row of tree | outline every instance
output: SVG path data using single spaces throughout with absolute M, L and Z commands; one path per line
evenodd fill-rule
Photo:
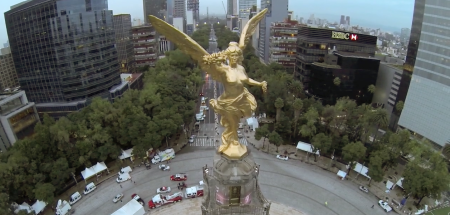
M 179 51 L 167 52 L 166 57 L 158 61 L 155 68 L 151 69 L 144 74 L 144 90 L 129 90 L 120 98 L 113 103 L 100 98 L 94 98 L 91 104 L 79 112 L 73 113 L 56 121 L 45 115 L 42 123 L 36 125 L 33 137 L 18 141 L 6 152 L 0 155 L 0 214 L 10 214 L 8 209 L 11 202 L 42 200 L 53 204 L 54 196 L 63 190 L 74 174 L 78 175 L 80 171 L 100 161 L 109 161 L 117 159 L 124 149 L 133 148 L 134 155 L 138 157 L 144 157 L 147 150 L 165 145 L 170 137 L 181 134 L 182 128 L 190 124 L 195 113 L 195 101 L 198 96 L 198 89 L 202 84 L 201 71 L 194 66 L 189 57 Z
M 447 162 L 440 152 L 434 151 L 428 144 L 410 138 L 410 133 L 405 130 L 395 133 L 389 131 L 384 134 L 378 133 L 379 129 L 388 130 L 388 114 L 386 110 L 381 108 L 375 108 L 368 104 L 357 105 L 355 101 L 348 98 L 339 98 L 335 105 L 324 106 L 318 101 L 305 95 L 302 83 L 294 78 L 292 73 L 288 73 L 283 66 L 274 63 L 267 65 L 261 63 L 252 46 L 248 45 L 244 53 L 243 65 L 251 78 L 261 81 L 265 79 L 268 83 L 268 92 L 264 95 L 258 87 L 249 87 L 250 92 L 254 95 L 258 103 L 257 114 L 264 113 L 276 119 L 274 124 L 266 124 L 257 129 L 255 133 L 256 139 L 264 139 L 278 147 L 282 144 L 290 144 L 302 141 L 311 143 L 314 152 L 319 151 L 324 155 L 339 157 L 350 164 L 352 170 L 356 162 L 365 163 L 369 168 L 368 174 L 372 180 L 379 182 L 383 180 L 388 169 L 396 167 L 400 158 L 410 158 L 402 177 L 404 177 L 403 186 L 408 196 L 412 196 L 419 199 L 418 205 L 424 196 L 436 198 L 449 189 L 450 179 L 447 168 Z M 214 25 L 215 30 L 219 41 L 231 40 L 238 41 L 238 38 L 233 38 L 233 32 L 220 25 Z M 368 90 L 373 93 L 375 86 L 369 86 Z M 222 49 L 227 47 L 228 43 L 219 45 Z M 397 106 L 398 111 L 402 110 L 403 103 Z M 333 80 L 337 82 L 341 80 Z

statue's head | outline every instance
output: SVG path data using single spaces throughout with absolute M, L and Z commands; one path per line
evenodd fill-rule
M 231 42 L 230 41 L 229 46 L 225 51 L 226 54 L 228 59 L 229 59 L 231 65 L 236 64 L 242 64 L 243 58 L 243 53 L 239 46 L 240 45 L 236 42 Z

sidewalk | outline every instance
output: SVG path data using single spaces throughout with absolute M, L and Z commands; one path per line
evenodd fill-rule
M 331 172 L 335 174 L 340 170 L 347 172 L 347 169 L 345 164 L 335 161 L 323 156 L 317 157 L 317 162 L 314 161 L 314 155 L 308 155 L 304 152 L 296 149 L 296 145 L 282 145 L 278 147 L 278 152 L 276 152 L 277 148 L 274 144 L 270 144 L 266 137 L 266 141 L 263 137 L 259 141 L 254 138 L 255 131 L 250 131 L 246 125 L 244 129 L 244 135 L 247 140 L 248 144 L 254 146 L 256 149 L 275 156 L 278 154 L 283 154 L 286 150 L 290 159 L 299 160 L 299 161 L 318 166 L 323 169 Z M 400 202 L 404 195 L 403 191 L 399 188 L 395 188 L 388 193 L 384 192 L 387 190 L 385 182 L 388 180 L 386 178 L 381 182 L 372 181 L 368 187 L 369 179 L 368 179 L 354 171 L 350 171 L 350 173 L 346 178 L 359 186 L 364 186 L 368 188 L 371 193 L 381 200 L 387 201 L 398 214 L 406 215 L 412 212 L 416 213 L 417 209 L 413 204 L 415 200 L 408 199 L 405 206 L 401 207 L 401 208 L 393 204 L 391 200 L 394 199 L 398 202 Z M 434 206 L 434 202 L 425 198 L 422 202 L 421 206 L 428 202 L 429 208 Z M 389 170 L 385 177 L 398 174 L 395 170 Z M 403 165 L 400 169 L 404 168 Z M 270 149 L 267 149 L 268 145 Z

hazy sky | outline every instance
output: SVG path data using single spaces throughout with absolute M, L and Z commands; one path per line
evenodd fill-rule
M 414 5 L 414 0 L 289 0 L 289 10 L 294 11 L 294 16 L 307 18 L 314 13 L 316 18 L 324 18 L 330 21 L 339 21 L 341 15 L 351 16 L 351 25 L 357 24 L 365 27 L 380 28 L 389 31 L 400 31 L 400 28 L 410 28 L 411 24 Z M 114 14 L 126 13 L 131 14 L 132 18 L 143 18 L 142 0 L 108 0 L 109 4 L 109 9 L 114 11 Z M 222 0 L 200 0 L 200 14 L 205 14 L 208 6 L 210 14 L 225 14 L 222 4 Z M 4 19 L 4 15 L 0 15 L 0 45 L 7 41 L 7 34 Z M 0 0 L 0 11 L 3 13 L 9 10 L 10 6 L 22 2 L 22 0 Z M 227 0 L 223 0 L 225 6 Z M 261 0 L 258 0 L 258 8 Z M 71 0 L 62 0 L 66 2 Z

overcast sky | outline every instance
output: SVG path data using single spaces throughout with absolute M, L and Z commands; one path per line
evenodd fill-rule
M 400 31 L 401 28 L 410 28 L 411 24 L 414 5 L 414 0 L 289 0 L 289 10 L 294 11 L 294 16 L 307 18 L 314 13 L 316 18 L 324 18 L 330 21 L 339 21 L 341 15 L 351 16 L 351 25 L 359 24 L 365 27 L 380 28 L 389 31 Z M 109 9 L 113 10 L 114 14 L 126 13 L 131 14 L 132 18 L 138 18 L 143 19 L 142 0 L 108 0 L 109 4 Z M 206 14 L 207 6 L 210 14 L 225 14 L 222 2 L 226 5 L 227 0 L 200 0 L 200 14 Z M 22 0 L 0 0 L 0 9 L 2 13 L 8 11 L 12 5 L 22 2 Z M 7 42 L 7 34 L 3 14 L 0 18 L 0 44 Z M 261 0 L 258 0 L 258 8 Z M 64 1 L 71 1 L 69 0 L 61 0 Z

